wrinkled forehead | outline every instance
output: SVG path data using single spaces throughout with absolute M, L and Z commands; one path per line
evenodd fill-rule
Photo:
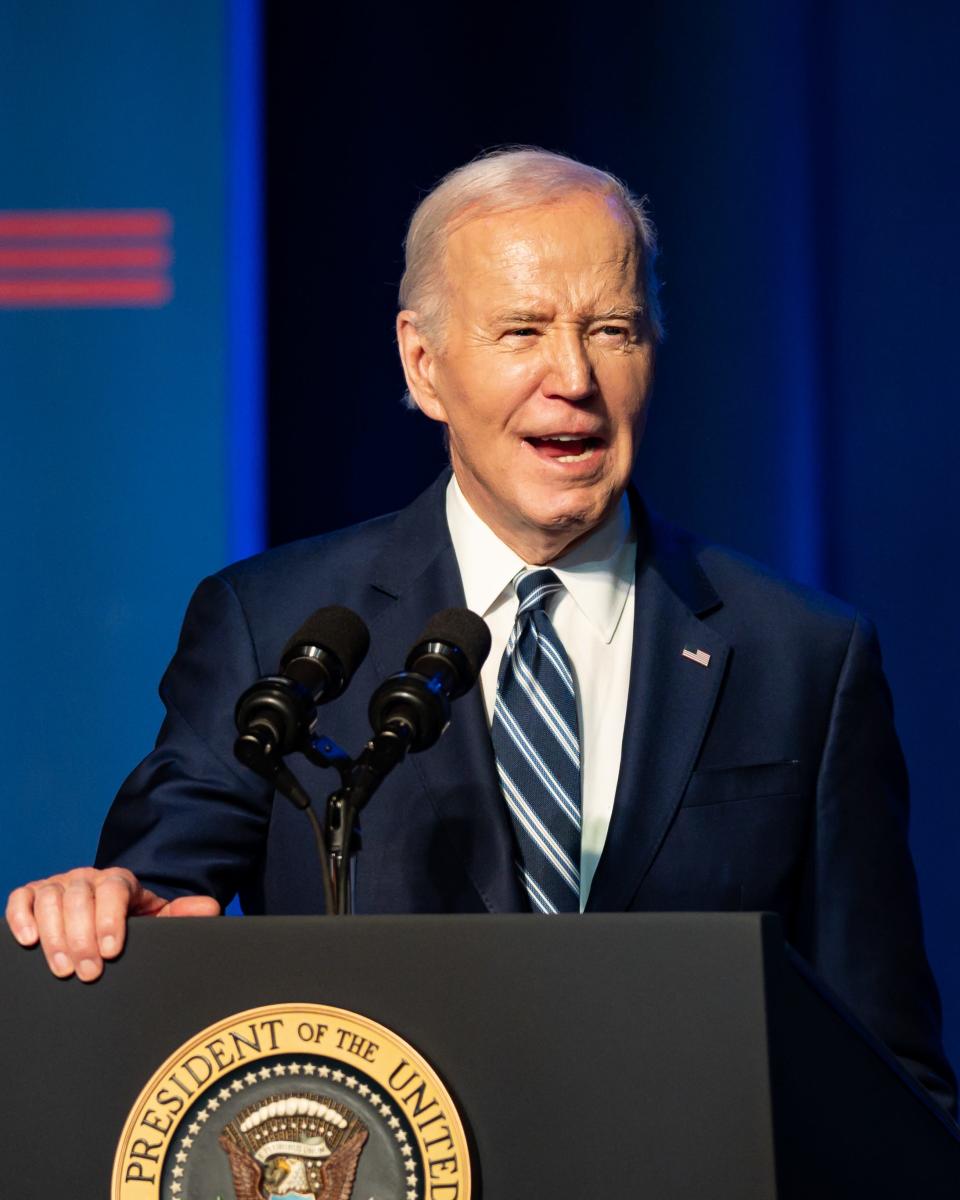
M 585 294 L 612 290 L 637 295 L 641 287 L 642 256 L 636 227 L 616 197 L 585 193 L 572 195 L 556 202 L 464 217 L 448 236 L 444 265 L 447 284 L 453 294 L 466 298 L 478 292 L 522 293 L 532 289 Z

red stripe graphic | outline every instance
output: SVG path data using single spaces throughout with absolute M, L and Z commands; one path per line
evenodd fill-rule
M 80 278 L 0 279 L 0 308 L 117 306 L 124 307 L 156 307 L 167 303 L 172 295 L 172 282 L 165 277 L 149 278 L 85 279 Z
M 166 269 L 171 263 L 171 252 L 166 246 L 156 245 L 121 247 L 55 247 L 7 248 L 0 244 L 0 270 L 24 271 L 28 270 L 125 269 Z
M 163 210 L 119 210 L 65 210 L 7 211 L 0 214 L 0 239 L 30 239 L 41 240 L 64 239 L 127 239 L 164 238 L 171 235 L 173 224 L 170 214 Z
M 174 292 L 169 270 L 173 256 L 168 241 L 174 228 L 171 214 L 161 209 L 69 210 L 0 211 L 0 309 L 111 307 L 159 307 L 169 302 Z

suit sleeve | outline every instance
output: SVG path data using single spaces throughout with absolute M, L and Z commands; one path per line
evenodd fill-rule
M 216 575 L 200 583 L 188 607 L 176 652 L 161 682 L 160 691 L 166 714 L 154 749 L 124 782 L 104 822 L 96 859 L 96 866 L 123 865 L 161 895 L 212 894 L 224 905 L 255 872 L 260 861 L 271 809 L 272 789 L 233 758 L 234 706 L 242 691 L 262 673 L 240 601 L 227 581 Z
M 822 976 L 932 1094 L 951 1111 L 956 1112 L 956 1084 L 941 1045 L 941 1012 L 938 991 L 926 958 L 916 877 L 908 844 L 908 781 L 902 753 L 894 727 L 891 697 L 882 669 L 879 646 L 873 625 L 857 616 L 838 680 L 818 777 L 816 833 L 812 859 L 812 943 L 808 955 Z

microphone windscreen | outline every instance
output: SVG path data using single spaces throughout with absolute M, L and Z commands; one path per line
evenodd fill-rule
M 316 610 L 288 641 L 281 657 L 282 664 L 291 652 L 305 646 L 321 647 L 334 655 L 342 666 L 346 680 L 350 679 L 366 655 L 369 645 L 369 632 L 363 620 L 350 609 L 340 606 L 329 606 Z
M 485 621 L 471 610 L 464 608 L 450 608 L 437 613 L 430 619 L 417 643 L 439 642 L 457 647 L 463 654 L 468 663 L 471 675 L 471 683 L 475 680 L 489 652 L 491 644 L 491 634 Z

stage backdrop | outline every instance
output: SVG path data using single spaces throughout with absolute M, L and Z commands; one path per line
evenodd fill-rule
M 960 98 L 960 11 L 945 0 L 907 8 L 897 0 L 653 0 L 619 8 L 415 5 L 376 17 L 364 6 L 267 5 L 269 440 L 259 439 L 255 7 L 237 0 L 47 5 L 10 0 L 0 9 L 0 132 L 5 153 L 0 198 L 0 379 L 5 585 L 0 593 L 5 675 L 2 721 L 6 831 L 0 864 L 2 885 L 90 858 L 100 817 L 122 776 L 150 745 L 160 712 L 153 693 L 191 588 L 199 575 L 259 545 L 258 453 L 267 454 L 270 540 L 317 532 L 405 503 L 444 461 L 437 432 L 403 408 L 391 332 L 405 218 L 425 187 L 487 145 L 539 142 L 613 169 L 650 196 L 661 232 L 669 340 L 661 353 L 655 409 L 637 478 L 652 503 L 671 517 L 846 598 L 877 618 L 914 785 L 913 834 L 932 957 L 946 1001 L 948 1045 L 960 1060 L 960 963 L 955 875 L 960 852 L 959 710 L 952 639 L 960 409 L 954 400 L 960 193 L 955 130 Z

